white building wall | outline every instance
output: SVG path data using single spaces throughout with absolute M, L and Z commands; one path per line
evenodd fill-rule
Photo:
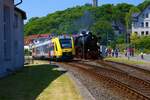
M 132 25 L 132 33 L 138 32 L 137 33 L 140 37 L 142 34 L 140 33 L 144 32 L 143 36 L 144 35 L 145 37 L 147 31 L 149 36 L 150 34 L 150 6 L 149 6 L 142 12 L 141 12 L 139 16 L 138 15 L 138 19 L 137 22 L 133 22 Z M 146 21 L 148 24 L 148 26 L 146 26 Z M 143 27 L 142 25 L 143 22 Z M 148 13 L 148 17 L 147 15 Z

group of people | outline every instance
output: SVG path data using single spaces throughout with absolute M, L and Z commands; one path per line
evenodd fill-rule
M 113 48 L 106 48 L 105 51 L 105 55 L 111 57 L 116 57 L 116 59 L 119 55 L 119 48 L 111 49 Z
M 134 48 L 130 47 L 132 48 L 127 48 L 124 50 L 125 54 L 126 57 L 130 57 L 129 56 L 133 57 L 134 55 Z
M 121 57 L 120 52 L 119 54 L 120 50 L 119 48 L 113 48 L 115 49 L 111 48 L 103 47 L 105 48 L 100 48 L 102 55 L 106 57 L 114 57 L 118 58 L 119 56 L 120 55 Z M 124 52 L 124 56 L 128 58 L 129 60 L 130 57 L 134 57 L 135 55 L 135 49 L 133 47 L 129 47 L 125 49 Z M 145 53 L 141 52 L 140 57 L 142 59 L 144 59 L 144 54 Z

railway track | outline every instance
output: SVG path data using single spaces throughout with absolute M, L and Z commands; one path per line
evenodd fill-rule
M 146 73 L 150 75 L 150 71 L 142 68 L 140 68 L 136 66 L 128 64 L 117 62 L 111 61 L 107 61 L 107 60 L 104 62 L 112 64 L 117 64 L 123 66 L 129 67 L 133 69 L 135 69 L 142 72 Z
M 100 68 L 96 66 L 87 64 L 84 64 L 80 62 L 69 62 L 65 63 L 62 64 L 66 65 L 69 65 L 70 67 L 74 67 L 79 69 L 85 72 L 89 73 L 93 76 L 98 78 L 100 81 L 104 81 L 108 83 L 109 85 L 113 86 L 118 89 L 125 92 L 130 96 L 134 96 L 136 99 L 141 100 L 149 100 L 150 98 L 150 83 L 145 81 L 146 80 L 139 79 L 135 77 L 128 75 L 128 74 L 113 70 L 110 69 Z
M 110 61 L 97 61 L 95 62 L 103 66 L 112 68 L 113 69 L 117 71 L 123 72 L 129 74 L 133 76 L 144 80 L 150 82 L 150 71 L 145 69 L 144 69 L 131 65 L 121 63 Z

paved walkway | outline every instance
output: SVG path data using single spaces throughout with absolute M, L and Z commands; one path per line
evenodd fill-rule
M 145 55 L 147 54 L 144 55 L 144 59 L 141 59 L 140 55 L 135 55 L 134 57 L 130 57 L 129 60 L 129 62 L 127 61 L 128 59 L 125 55 L 121 54 L 119 54 L 118 60 L 120 58 L 127 59 L 125 60 L 120 61 L 120 60 L 116 62 L 126 63 L 124 64 L 130 64 L 130 62 L 135 61 L 140 62 L 141 61 L 145 63 L 136 63 L 135 65 L 135 62 L 133 62 L 134 66 L 147 70 L 149 70 L 150 72 L 150 54 Z M 132 65 L 132 64 L 131 63 L 131 65 Z
M 132 58 L 130 55 L 129 60 L 140 61 L 146 62 L 150 62 L 150 54 L 144 54 L 144 60 L 143 58 L 142 60 L 140 55 L 136 55 L 133 57 Z M 125 56 L 126 55 L 121 54 L 120 53 L 120 57 L 125 58 L 129 59 Z

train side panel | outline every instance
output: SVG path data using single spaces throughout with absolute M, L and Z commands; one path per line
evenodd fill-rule
M 54 38 L 53 38 L 47 42 L 36 45 L 33 47 L 32 54 L 33 57 L 39 59 L 46 59 L 61 60 L 66 60 L 73 59 L 74 55 L 75 55 L 75 51 L 74 42 L 72 37 L 56 37 Z

